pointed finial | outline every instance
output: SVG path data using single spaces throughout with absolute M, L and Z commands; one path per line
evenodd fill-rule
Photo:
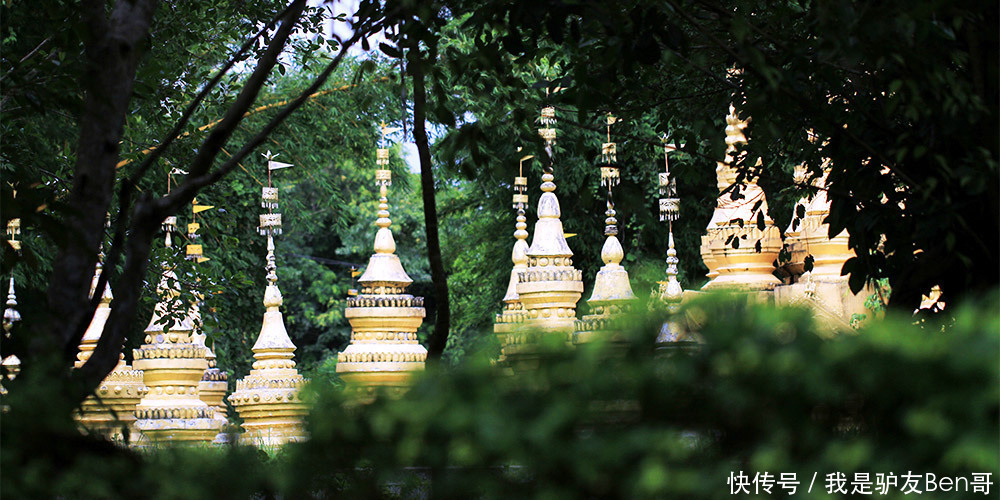
M 606 119 L 607 127 L 607 142 L 602 145 L 602 162 L 600 166 L 601 181 L 601 185 L 607 187 L 606 200 L 607 209 L 606 212 L 605 229 L 604 234 L 607 236 L 616 236 L 618 233 L 616 214 L 614 208 L 613 193 L 612 188 L 620 184 L 620 175 L 616 154 L 616 143 L 610 141 L 610 126 L 618 120 L 609 112 Z
M 6 308 L 3 317 L 3 327 L 5 334 L 9 336 L 11 330 L 14 324 L 21 320 L 20 314 L 17 310 L 17 301 L 15 291 L 15 282 L 12 274 L 9 281 L 9 287 L 6 304 Z
M 92 284 L 90 294 L 91 299 L 96 292 L 96 288 L 101 275 L 103 271 L 103 261 L 105 257 L 105 253 L 103 251 L 103 241 L 100 247 L 94 276 L 92 280 Z M 101 304 L 109 304 L 113 298 L 110 286 L 110 283 L 106 283 L 101 298 Z
M 683 295 L 683 290 L 678 279 L 678 267 L 679 259 L 674 244 L 674 239 L 672 229 L 669 234 L 667 257 L 667 274 L 668 278 L 662 299 L 663 298 L 668 304 L 679 304 Z
M 171 234 L 176 231 L 177 227 L 177 216 L 167 216 L 161 224 L 161 228 L 165 233 L 165 239 L 164 243 L 167 248 L 172 248 L 172 238 Z
M 740 119 L 733 104 L 729 105 L 729 113 L 726 118 L 727 126 L 725 130 L 726 136 L 725 140 L 727 147 L 726 153 L 729 161 L 732 159 L 729 155 L 736 150 L 736 145 L 746 143 L 747 139 L 744 131 L 748 125 L 749 121 Z
M 619 265 L 625 255 L 617 237 L 618 229 L 613 197 L 613 187 L 620 183 L 619 169 L 616 160 L 616 144 L 610 141 L 610 126 L 618 121 L 609 111 L 606 117 L 608 142 L 602 145 L 601 184 L 607 188 L 606 198 L 605 227 L 604 233 L 606 239 L 601 252 L 602 261 L 613 266 Z
M 387 196 L 388 188 L 391 184 L 391 172 L 388 168 L 389 162 L 389 149 L 380 146 L 377 150 L 376 186 L 379 186 L 379 203 L 376 224 L 379 228 L 375 237 L 374 249 L 377 254 L 392 254 L 395 250 L 394 240 L 390 230 L 391 222 Z M 387 129 L 383 121 L 382 126 L 383 133 L 382 138 L 383 145 Z
M 266 309 L 260 333 L 252 349 L 256 360 L 252 366 L 255 370 L 267 368 L 292 368 L 296 365 L 292 359 L 295 348 L 288 336 L 280 311 L 283 299 L 277 284 L 278 279 L 275 252 L 274 236 L 281 234 L 281 214 L 270 212 L 278 207 L 278 195 L 276 187 L 271 192 L 266 187 L 262 194 L 262 206 L 268 209 L 268 213 L 260 215 L 259 233 L 267 238 L 266 251 L 266 285 L 263 303 Z M 268 155 L 269 189 L 271 183 L 270 172 L 275 169 L 273 159 L 276 155 Z
M 267 241 L 267 254 L 266 259 L 267 263 L 265 268 L 267 272 L 266 278 L 268 283 L 266 287 L 264 299 L 263 303 L 268 310 L 275 310 L 282 305 L 283 301 L 279 288 L 276 286 L 278 281 L 276 259 L 274 251 L 274 244 L 273 237 L 269 235 Z
M 515 240 L 511 255 L 511 260 L 514 265 L 505 295 L 503 300 L 508 304 L 508 308 L 519 299 L 516 289 L 517 277 L 520 270 L 526 269 L 529 259 L 527 255 L 529 247 L 527 242 L 528 234 L 524 207 L 527 205 L 528 198 L 525 192 L 527 188 L 527 178 L 520 175 L 515 178 L 514 186 L 513 205 L 517 212 L 514 236 Z M 520 163 L 524 161 L 533 157 L 529 155 L 521 158 Z M 519 168 L 519 173 L 523 173 L 523 169 Z M 522 151 L 519 146 L 518 152 Z

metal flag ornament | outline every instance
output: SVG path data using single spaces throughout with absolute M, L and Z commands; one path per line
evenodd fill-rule
M 528 160 L 534 158 L 534 155 L 525 155 L 520 158 L 519 165 L 519 173 L 514 182 L 514 193 L 512 201 L 514 209 L 518 210 L 519 214 L 523 215 L 523 211 L 528 201 L 528 197 L 526 193 L 527 187 L 527 178 L 523 173 L 523 163 Z M 519 146 L 516 150 L 519 152 L 523 149 Z
M 391 170 L 388 169 L 389 161 L 389 150 L 386 146 L 386 136 L 401 129 L 395 128 L 387 127 L 384 121 L 381 125 L 381 133 L 380 144 L 377 150 L 377 155 L 376 162 L 377 166 L 375 178 L 376 180 L 375 185 L 384 188 L 391 185 Z
M 279 208 L 278 197 L 278 190 L 272 184 L 271 171 L 286 168 L 293 166 L 292 164 L 278 162 L 273 160 L 277 155 L 268 151 L 262 155 L 267 160 L 268 178 L 268 186 L 262 188 L 261 203 L 261 207 L 267 209 L 267 213 L 260 214 L 258 231 L 260 235 L 270 238 L 276 235 L 282 234 L 282 223 L 281 214 L 274 212 Z
M 602 154 L 600 170 L 601 176 L 601 185 L 608 187 L 610 197 L 611 187 L 616 186 L 620 183 L 620 174 L 617 162 L 617 152 L 616 143 L 611 141 L 610 134 L 610 126 L 618 121 L 611 113 L 608 113 L 606 122 L 607 130 L 607 142 L 602 144 Z
M 610 126 L 617 122 L 617 118 L 608 112 L 606 121 L 607 131 L 607 141 L 602 146 L 602 154 L 600 166 L 601 181 L 601 185 L 607 188 L 606 203 L 607 209 L 605 213 L 606 216 L 604 236 L 616 236 L 618 233 L 616 214 L 614 207 L 613 192 L 612 188 L 620 183 L 620 173 L 618 163 L 617 165 L 616 143 L 611 141 L 610 134 Z
M 8 244 L 16 251 L 19 253 L 21 249 L 21 243 L 18 237 L 21 233 L 21 218 L 12 218 L 7 222 L 6 232 Z M 16 197 L 16 191 L 12 194 Z
M 547 147 L 553 146 L 556 142 L 557 133 L 554 126 L 557 122 L 555 108 L 552 106 L 548 106 L 541 109 L 540 122 L 543 128 L 538 129 L 538 132 L 545 142 Z
M 675 179 L 670 175 L 668 156 L 669 152 L 677 150 L 677 145 L 667 143 L 668 136 L 665 134 L 661 139 L 664 147 L 664 157 L 665 171 L 658 176 L 659 182 L 659 192 L 661 197 L 659 200 L 660 221 L 667 221 L 671 222 L 679 218 L 680 206 L 677 192 Z
M 199 231 L 201 226 L 197 221 L 197 214 L 211 209 L 216 207 L 209 205 L 200 205 L 195 198 L 192 202 L 192 222 L 187 225 L 187 235 L 190 242 L 186 247 L 186 253 L 185 258 L 200 263 L 210 259 L 203 256 L 203 245 L 195 243 L 200 237 Z

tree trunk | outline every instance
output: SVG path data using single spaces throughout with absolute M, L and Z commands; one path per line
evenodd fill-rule
M 413 98 L 414 139 L 417 147 L 421 170 L 421 183 L 428 256 L 436 305 L 436 318 L 435 327 L 428 340 L 428 356 L 432 359 L 440 358 L 447 344 L 450 327 L 450 310 L 447 277 L 442 260 L 438 226 L 434 181 L 425 123 L 426 117 L 426 98 L 425 75 L 418 48 L 414 47 L 410 53 L 414 58 L 409 61 L 408 68 L 413 80 L 414 93 Z
M 63 361 L 69 362 L 74 358 L 79 340 L 90 320 L 96 305 L 87 299 L 99 246 L 104 233 L 105 215 L 111 202 L 119 147 L 140 54 L 141 45 L 148 35 L 154 11 L 158 2 L 154 0 L 137 0 L 132 2 L 118 2 L 109 17 L 105 17 L 105 2 L 91 2 L 84 6 L 84 20 L 89 28 L 85 49 L 87 69 L 81 76 L 81 86 L 84 91 L 75 173 L 67 204 L 69 209 L 63 223 L 67 234 L 67 242 L 55 260 L 47 293 L 49 316 L 45 334 L 31 338 L 30 352 L 33 357 L 43 358 L 55 353 Z

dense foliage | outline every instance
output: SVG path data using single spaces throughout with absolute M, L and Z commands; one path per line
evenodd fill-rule
M 825 491 L 825 474 L 842 472 L 852 479 L 855 472 L 904 474 L 912 471 L 953 477 L 997 470 L 1000 408 L 995 394 L 1000 317 L 976 304 L 957 311 L 952 325 L 930 322 L 914 325 L 909 318 L 891 316 L 852 335 L 830 340 L 815 333 L 809 311 L 748 306 L 743 300 L 725 299 L 693 303 L 683 313 L 698 326 L 706 342 L 694 350 L 657 351 L 651 347 L 662 316 L 637 317 L 629 346 L 592 345 L 570 351 L 554 348 L 535 370 L 511 374 L 476 354 L 453 369 L 432 368 L 403 399 L 381 399 L 365 407 L 344 406 L 342 394 L 324 382 L 313 385 L 318 400 L 309 420 L 310 442 L 266 452 L 245 448 L 179 450 L 167 448 L 98 460 L 101 450 L 92 450 L 71 464 L 49 463 L 63 442 L 34 450 L 35 460 L 21 464 L 17 474 L 3 474 L 5 494 L 24 497 L 57 494 L 64 498 L 250 498 L 253 494 L 296 498 L 718 498 L 727 495 L 729 473 L 797 473 L 802 495 L 815 471 L 820 474 L 815 489 Z M 4 450 L 30 448 L 31 443 L 13 435 Z M 2 464 L 6 471 L 16 456 L 8 451 Z M 898 487 L 884 498 L 904 498 Z M 968 498 L 965 493 L 934 498 Z

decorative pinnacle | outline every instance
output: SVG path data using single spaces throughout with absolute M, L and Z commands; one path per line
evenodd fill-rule
M 171 234 L 177 230 L 177 216 L 167 216 L 161 224 L 161 229 L 166 233 L 165 238 L 165 246 L 169 248 L 172 247 L 172 239 Z
M 670 303 L 679 303 L 682 298 L 683 290 L 678 280 L 678 266 L 679 261 L 675 248 L 672 230 L 669 231 L 669 239 L 667 255 L 667 273 L 668 279 L 663 299 Z
M 605 213 L 606 217 L 605 222 L 606 225 L 604 233 L 607 236 L 617 236 L 618 232 L 616 214 L 616 210 L 615 212 L 613 204 L 609 200 L 607 204 L 607 209 Z
M 273 236 L 268 235 L 266 266 L 268 283 L 266 287 L 263 302 L 266 308 L 260 333 L 253 347 L 255 362 L 251 365 L 254 370 L 273 368 L 294 368 L 295 364 L 292 360 L 295 347 L 288 336 L 279 307 L 283 304 L 282 295 L 276 284 L 277 278 Z
M 9 335 L 14 323 L 19 322 L 21 319 L 20 313 L 16 310 L 17 304 L 15 289 L 14 278 L 12 274 L 9 283 L 9 287 L 6 304 L 7 307 L 4 312 L 3 319 L 3 328 L 6 335 Z
M 95 274 L 92 280 L 92 285 L 90 293 L 90 297 L 92 298 L 96 292 L 96 288 L 101 275 L 103 271 L 103 260 L 105 257 L 103 250 L 103 243 L 99 251 L 98 260 L 96 264 Z M 113 298 L 113 297 L 110 287 L 110 283 L 106 283 L 104 291 L 102 292 L 101 303 L 105 304 L 109 304 Z
M 393 236 L 390 229 L 391 222 L 387 195 L 388 188 L 391 184 L 391 172 L 388 168 L 389 158 L 389 150 L 381 146 L 377 151 L 377 163 L 378 167 L 375 172 L 376 184 L 379 188 L 379 203 L 376 222 L 378 229 L 374 244 L 374 250 L 376 254 L 393 254 L 396 248 Z M 395 131 L 395 129 L 387 128 L 384 123 L 381 124 L 382 134 L 381 141 L 383 146 L 387 134 Z
M 747 143 L 747 139 L 745 135 L 744 130 L 748 125 L 749 120 L 740 120 L 736 112 L 734 105 L 730 104 L 729 113 L 726 118 L 727 126 L 725 130 L 726 134 L 725 141 L 727 145 L 727 159 L 731 160 L 729 154 L 735 151 L 737 144 Z
M 281 293 L 277 286 L 278 277 L 276 273 L 277 269 L 273 237 L 268 234 L 267 245 L 267 254 L 266 259 L 267 263 L 265 268 L 267 272 L 266 278 L 268 283 L 266 287 L 264 299 L 263 303 L 268 310 L 275 310 L 282 305 L 283 301 Z

